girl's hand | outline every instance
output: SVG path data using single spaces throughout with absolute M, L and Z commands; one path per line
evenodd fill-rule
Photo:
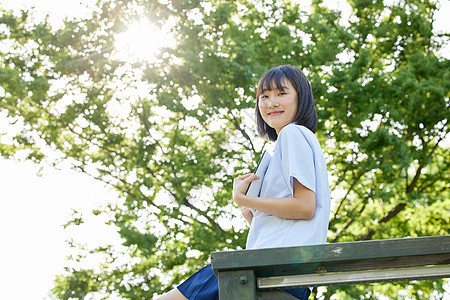
M 242 198 L 245 197 L 245 193 L 250 183 L 254 180 L 258 180 L 260 177 L 252 173 L 249 173 L 234 179 L 233 190 L 233 199 L 237 205 L 241 206 L 245 204 L 242 203 Z
M 241 208 L 241 212 L 244 217 L 248 223 L 250 225 L 251 225 L 253 217 L 253 213 L 251 209 L 247 207 L 243 206 Z

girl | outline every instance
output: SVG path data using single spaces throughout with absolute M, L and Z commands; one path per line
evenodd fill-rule
M 260 197 L 245 196 L 248 185 L 259 177 L 253 174 L 247 174 L 234 179 L 233 200 L 239 205 L 245 218 L 250 225 L 246 248 L 251 249 L 296 246 L 326 243 L 330 208 L 330 196 L 326 165 L 321 148 L 315 135 L 317 119 L 311 87 L 303 73 L 295 67 L 283 65 L 271 69 L 262 76 L 258 85 L 255 111 L 258 134 L 271 141 L 276 141 L 272 157 L 261 187 Z M 218 283 L 210 265 L 196 273 L 175 289 L 164 295 L 159 299 L 201 300 L 218 299 Z M 309 288 L 286 289 L 285 291 L 299 299 L 308 299 L 310 292 Z

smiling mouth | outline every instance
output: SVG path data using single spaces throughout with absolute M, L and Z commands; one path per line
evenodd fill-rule
M 268 115 L 271 116 L 279 115 L 284 112 L 282 111 L 272 111 L 274 112 L 269 112 Z

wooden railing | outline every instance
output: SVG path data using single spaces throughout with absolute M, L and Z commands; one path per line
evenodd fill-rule
M 211 258 L 212 267 L 219 281 L 219 300 L 292 299 L 296 298 L 280 290 L 288 288 L 340 285 L 363 283 L 403 281 L 422 279 L 445 278 L 450 277 L 450 235 L 442 236 L 380 240 L 339 243 L 294 247 L 213 252 Z

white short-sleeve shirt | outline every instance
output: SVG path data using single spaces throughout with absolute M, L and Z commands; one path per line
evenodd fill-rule
M 330 211 L 330 194 L 326 164 L 321 147 L 316 137 L 310 130 L 303 126 L 292 123 L 281 129 L 274 148 L 273 156 L 262 183 L 260 197 L 274 198 L 293 197 L 293 181 L 294 177 L 307 188 L 315 192 L 316 198 L 316 208 L 312 220 L 294 220 L 281 218 L 258 211 L 254 212 L 253 218 L 247 240 L 247 249 L 282 247 L 321 244 L 326 243 Z

